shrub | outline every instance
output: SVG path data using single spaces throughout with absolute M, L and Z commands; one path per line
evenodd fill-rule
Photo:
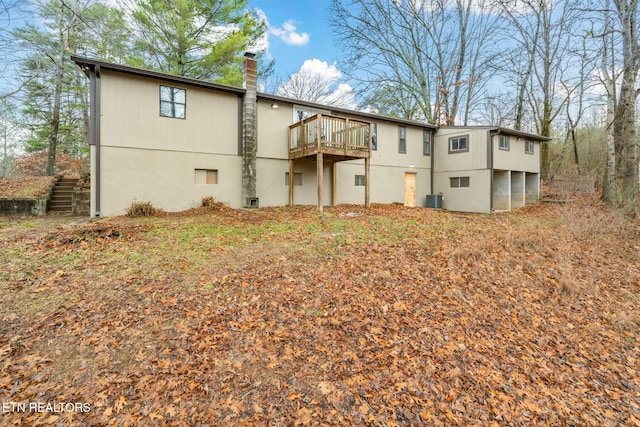
M 156 215 L 160 211 L 154 207 L 150 202 L 133 202 L 127 210 L 126 215 L 131 217 L 148 216 Z
M 207 196 L 202 198 L 201 202 L 201 206 L 208 209 L 213 210 L 223 210 L 227 207 L 226 206 L 223 202 L 216 202 L 214 197 L 210 196 Z

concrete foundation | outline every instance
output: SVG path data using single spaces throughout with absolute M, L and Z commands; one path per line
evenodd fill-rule
M 509 171 L 497 170 L 493 170 L 493 210 L 510 210 L 511 206 L 511 174 Z
M 511 209 L 522 207 L 525 205 L 525 177 L 524 172 L 511 171 L 511 193 L 510 197 L 511 205 Z

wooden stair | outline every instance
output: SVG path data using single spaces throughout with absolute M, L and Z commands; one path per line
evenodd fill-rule
M 78 178 L 74 178 L 62 177 L 56 184 L 53 189 L 51 198 L 48 203 L 48 213 L 71 214 L 73 211 L 72 198 L 74 189 L 78 182 Z

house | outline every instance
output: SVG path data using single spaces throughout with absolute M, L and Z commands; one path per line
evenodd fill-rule
M 434 142 L 433 184 L 435 191 L 443 194 L 444 202 L 447 209 L 457 211 L 481 212 L 506 211 L 537 202 L 540 197 L 540 171 L 541 157 L 540 142 L 550 139 L 535 135 L 498 127 L 480 126 L 446 126 L 438 129 Z
M 84 70 L 90 81 L 91 216 L 121 215 L 134 201 L 147 202 L 167 211 L 177 211 L 199 206 L 203 197 L 212 196 L 234 208 L 301 204 L 322 206 L 340 204 L 400 203 L 409 206 L 424 206 L 427 195 L 442 194 L 445 209 L 478 212 L 509 209 L 536 201 L 539 196 L 540 142 L 546 138 L 494 127 L 439 128 L 433 125 L 311 103 L 257 92 L 255 59 L 248 54 L 245 64 L 245 88 L 238 88 L 75 56 L 71 59 Z M 509 150 L 501 150 L 504 137 L 508 138 Z

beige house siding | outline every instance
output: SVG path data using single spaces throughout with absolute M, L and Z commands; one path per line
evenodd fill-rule
M 425 195 L 430 192 L 430 169 L 391 166 L 371 165 L 371 203 L 389 204 L 394 203 L 404 204 L 404 181 L 405 173 L 416 173 L 416 206 L 425 206 Z M 364 186 L 355 186 L 355 175 L 364 175 L 364 165 L 362 161 L 358 162 L 344 162 L 338 163 L 337 176 L 338 187 L 337 192 L 337 204 L 362 204 L 364 199 Z
M 178 211 L 200 206 L 203 197 L 209 196 L 238 208 L 241 204 L 241 174 L 242 162 L 240 157 L 236 156 L 202 153 L 103 146 L 101 150 L 101 163 L 109 167 L 103 167 L 101 191 L 101 216 L 123 215 L 132 202 L 151 202 L 155 207 L 169 211 Z M 195 177 L 196 169 L 217 170 L 218 184 L 198 184 Z
M 238 97 L 234 95 L 178 84 L 143 78 L 121 73 L 103 72 L 101 80 L 102 103 L 101 108 L 101 140 L 103 146 L 132 147 L 155 150 L 166 150 L 237 155 L 239 134 Z M 179 119 L 160 116 L 159 93 L 161 85 L 186 89 L 186 119 Z
M 484 129 L 469 129 L 441 128 L 436 135 L 434 145 L 434 194 L 443 194 L 443 208 L 448 210 L 486 213 L 491 212 L 491 200 L 489 196 L 491 189 L 491 174 L 488 168 L 488 131 Z M 456 152 L 450 152 L 450 139 L 466 135 L 468 142 L 468 151 Z M 450 178 L 469 178 L 469 187 L 452 188 Z
M 288 159 L 288 145 L 289 125 L 293 124 L 293 104 L 277 103 L 278 108 L 271 108 L 272 102 L 265 100 L 258 100 L 257 127 L 258 143 L 257 154 L 258 158 L 280 159 L 284 160 Z
M 101 167 L 100 216 L 122 215 L 134 201 L 153 203 L 155 207 L 170 211 L 179 211 L 199 206 L 203 197 L 211 196 L 234 207 L 241 207 L 241 159 L 238 155 L 238 97 L 232 94 L 216 93 L 196 87 L 176 84 L 119 73 L 103 72 L 101 78 L 102 101 L 101 106 L 100 161 Z M 186 89 L 186 119 L 160 117 L 159 94 L 161 85 Z M 218 184 L 197 184 L 195 177 L 195 169 L 217 171 Z M 95 161 L 95 147 L 92 146 L 92 176 L 96 176 Z M 92 200 L 92 217 L 96 214 L 95 200 Z
M 75 58 L 91 79 L 93 99 L 99 100 L 98 114 L 92 115 L 91 152 L 91 215 L 109 216 L 123 214 L 134 201 L 147 202 L 167 211 L 179 211 L 199 206 L 203 197 L 211 196 L 235 208 L 243 207 L 242 106 L 244 90 L 97 61 Z M 257 122 L 256 193 L 260 206 L 283 206 L 289 204 L 289 187 L 285 177 L 289 171 L 288 148 L 289 126 L 297 120 L 297 111 L 328 114 L 369 122 L 376 125 L 376 149 L 370 152 L 370 203 L 406 203 L 406 187 L 415 190 L 415 206 L 425 206 L 425 195 L 443 194 L 443 208 L 456 211 L 481 212 L 519 207 L 539 200 L 540 142 L 545 138 L 496 127 L 442 127 L 438 129 L 419 123 L 324 106 L 265 94 L 257 94 Z M 323 198 L 325 204 L 364 204 L 365 194 L 364 180 L 356 177 L 365 175 L 364 160 L 332 162 L 336 158 L 325 156 Z M 316 157 L 295 160 L 295 172 L 300 179 L 295 187 L 294 204 L 316 206 L 318 198 Z M 160 85 L 187 90 L 185 119 L 160 116 Z M 450 152 L 449 138 L 465 135 L 468 139 L 468 151 Z M 431 132 L 431 155 L 423 155 L 424 128 Z M 499 150 L 499 134 L 510 134 L 510 150 Z M 399 150 L 399 127 L 406 129 L 406 152 Z M 534 141 L 534 154 L 525 153 L 526 138 Z M 465 185 L 452 185 L 451 178 L 465 180 Z
M 492 139 L 494 158 L 493 165 L 494 169 L 513 170 L 528 172 L 539 172 L 540 168 L 540 142 L 534 142 L 534 150 L 533 154 L 525 153 L 525 138 L 514 136 L 509 136 L 509 141 L 510 149 L 507 151 L 499 148 L 500 135 L 494 135 Z
M 448 210 L 464 212 L 491 213 L 490 198 L 487 196 L 491 190 L 491 174 L 489 170 L 481 170 L 466 170 L 442 172 L 434 173 L 434 194 L 443 194 L 443 208 Z M 451 188 L 450 178 L 468 177 L 469 181 L 469 187 L 459 188 Z

